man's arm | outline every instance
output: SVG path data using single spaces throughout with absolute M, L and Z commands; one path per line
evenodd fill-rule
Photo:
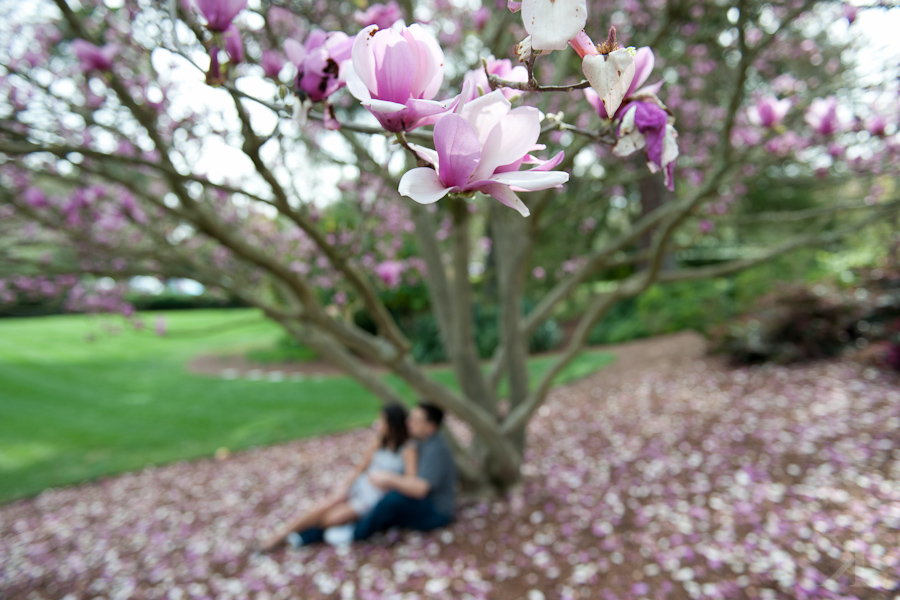
M 416 499 L 422 499 L 427 496 L 431 488 L 431 483 L 422 477 L 411 475 L 403 475 L 386 471 L 375 471 L 368 475 L 371 482 L 377 487 L 386 491 L 394 490 L 406 496 Z

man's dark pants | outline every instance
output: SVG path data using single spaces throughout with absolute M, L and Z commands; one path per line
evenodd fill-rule
M 391 491 L 386 494 L 367 517 L 357 523 L 354 533 L 354 540 L 363 540 L 378 532 L 386 530 L 394 526 L 421 531 L 428 531 L 448 525 L 453 519 L 436 511 L 431 501 L 426 499 L 414 499 L 403 495 L 396 491 Z M 304 545 L 323 541 L 323 529 L 313 528 L 300 533 Z

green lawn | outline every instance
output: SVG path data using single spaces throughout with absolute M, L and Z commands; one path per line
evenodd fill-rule
M 161 338 L 152 333 L 152 316 L 148 320 L 149 331 L 136 331 L 118 319 L 77 316 L 64 316 L 0 320 L 0 502 L 33 494 L 47 488 L 156 464 L 209 455 L 222 445 L 233 450 L 344 430 L 368 425 L 378 412 L 379 401 L 349 378 L 338 376 L 279 382 L 216 379 L 188 374 L 184 366 L 189 359 L 200 354 L 244 354 L 251 350 L 272 346 L 280 335 L 278 328 L 253 310 L 167 311 L 168 336 Z M 589 351 L 581 356 L 558 379 L 564 382 L 587 374 L 611 362 L 612 355 Z M 551 360 L 545 357 L 533 359 L 534 377 L 545 371 Z M 438 368 L 434 376 L 449 381 L 449 374 Z M 118 333 L 106 331 L 111 325 L 119 328 Z

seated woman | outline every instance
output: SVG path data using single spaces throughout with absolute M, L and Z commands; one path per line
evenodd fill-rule
M 369 480 L 368 473 L 372 471 L 386 471 L 415 475 L 417 455 L 414 445 L 406 443 L 409 438 L 406 423 L 406 409 L 395 404 L 385 406 L 376 425 L 377 436 L 363 460 L 337 492 L 318 504 L 312 509 L 288 521 L 283 528 L 268 538 L 261 546 L 261 550 L 266 551 L 275 547 L 286 539 L 294 546 L 320 540 L 324 529 L 354 522 L 368 515 L 385 493 Z M 311 531 L 313 539 L 304 539 L 309 536 Z

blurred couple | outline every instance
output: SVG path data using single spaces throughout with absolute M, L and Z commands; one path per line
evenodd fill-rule
M 426 531 L 446 526 L 454 520 L 456 471 L 450 447 L 439 431 L 444 411 L 428 402 L 421 402 L 407 414 L 405 407 L 395 404 L 384 407 L 376 424 L 376 436 L 364 459 L 338 490 L 313 508 L 290 519 L 285 526 L 264 541 L 261 546 L 262 551 L 270 550 L 285 542 L 295 547 L 325 541 L 333 545 L 344 545 L 356 540 L 363 540 L 378 532 L 397 527 Z

